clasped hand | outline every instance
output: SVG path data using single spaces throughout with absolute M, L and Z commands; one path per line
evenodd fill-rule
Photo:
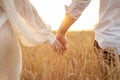
M 67 45 L 67 41 L 64 35 L 58 34 L 56 36 L 56 40 L 52 46 L 53 50 L 54 51 L 60 54 L 62 54 L 67 50 L 67 46 L 65 45 Z

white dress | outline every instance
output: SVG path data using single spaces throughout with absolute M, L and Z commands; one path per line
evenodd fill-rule
M 55 37 L 51 31 L 51 30 L 50 26 L 46 25 L 46 24 L 40 17 L 35 9 L 28 0 L 0 0 L 0 65 L 0 80 L 18 80 L 20 79 L 20 75 L 22 68 L 22 63 L 21 50 L 19 45 L 19 41 L 24 45 L 30 47 L 32 47 L 40 44 L 44 42 L 48 41 L 52 44 L 54 43 L 55 39 Z

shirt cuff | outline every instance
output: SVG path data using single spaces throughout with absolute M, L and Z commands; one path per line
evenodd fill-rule
M 48 39 L 51 45 L 53 45 L 56 39 L 55 35 L 51 32 L 48 36 Z

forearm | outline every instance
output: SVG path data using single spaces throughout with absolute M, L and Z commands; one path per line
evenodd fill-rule
M 65 35 L 65 34 L 67 31 L 76 20 L 69 16 L 70 15 L 65 15 L 65 17 L 61 24 L 59 29 L 58 30 L 57 34 Z

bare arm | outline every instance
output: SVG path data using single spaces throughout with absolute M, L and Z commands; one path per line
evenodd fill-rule
M 76 20 L 69 16 L 70 15 L 65 15 L 65 17 L 60 26 L 58 30 L 57 34 L 65 35 L 65 34 L 70 27 Z
M 63 47 L 61 51 L 63 53 L 67 48 L 66 43 L 67 45 L 67 39 L 66 41 L 65 35 L 68 30 L 75 21 L 79 18 L 83 11 L 87 6 L 90 2 L 92 0 L 73 0 L 73 1 L 69 7 L 67 5 L 66 8 L 66 14 L 58 30 L 56 35 L 56 39 L 63 45 Z M 57 47 L 53 45 L 54 48 L 56 48 L 55 52 L 56 50 L 57 52 Z
M 65 35 L 65 34 L 72 24 L 79 18 L 86 7 L 87 7 L 91 0 L 73 0 L 71 4 L 69 5 L 71 6 L 66 6 L 65 10 L 66 8 L 66 14 L 63 21 L 62 22 L 58 30 L 57 34 Z

